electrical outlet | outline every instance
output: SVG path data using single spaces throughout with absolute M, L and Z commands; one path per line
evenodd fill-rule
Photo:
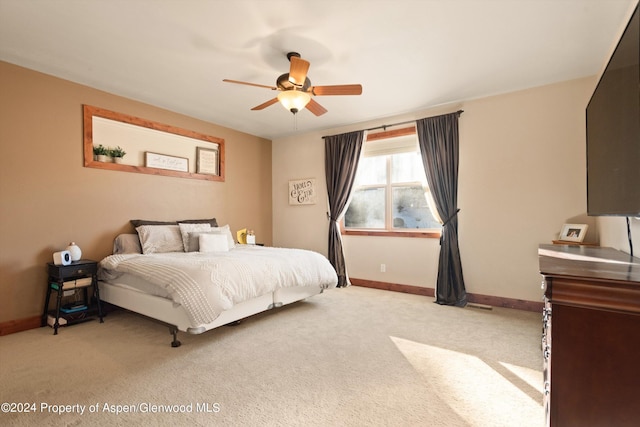
M 380 264 L 380 272 L 384 273 L 385 271 L 386 273 L 386 265 L 384 264 Z

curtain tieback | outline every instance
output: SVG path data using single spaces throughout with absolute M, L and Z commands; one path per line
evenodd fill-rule
M 457 209 L 456 211 L 443 222 L 442 227 L 445 227 L 451 220 L 457 216 L 460 211 L 460 209 Z
M 327 218 L 329 220 L 332 222 L 336 222 L 339 220 L 337 219 L 332 217 L 329 212 L 326 212 Z
M 443 222 L 442 226 L 443 228 L 453 219 L 457 216 L 460 210 L 461 209 L 457 209 L 456 211 Z M 442 245 L 443 239 L 443 235 L 441 234 L 439 241 L 440 245 L 441 247 Z

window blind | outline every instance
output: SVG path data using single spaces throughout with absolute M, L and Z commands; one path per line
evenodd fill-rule
M 416 134 L 412 135 L 408 135 L 371 141 L 365 141 L 363 152 L 363 157 L 369 157 L 414 152 L 418 151 L 418 142 Z

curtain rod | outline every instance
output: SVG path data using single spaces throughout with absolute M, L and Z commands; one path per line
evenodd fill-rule
M 395 123 L 387 125 L 383 125 L 375 127 L 364 129 L 361 131 L 369 131 L 373 130 L 382 129 L 386 130 L 387 127 L 392 127 L 407 124 L 414 123 L 418 120 L 422 120 L 420 119 L 416 119 L 414 120 L 410 120 L 402 122 Z M 465 111 L 463 110 L 459 110 L 455 112 L 459 115 L 461 114 Z M 442 116 L 447 115 L 452 113 L 447 113 L 449 114 L 444 114 L 436 116 L 428 117 L 430 118 Z M 329 136 L 322 136 L 323 140 Z M 334 136 L 335 135 L 330 135 L 330 136 Z

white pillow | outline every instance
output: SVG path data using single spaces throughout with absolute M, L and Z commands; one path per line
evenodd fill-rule
M 204 233 L 199 235 L 199 252 L 228 252 L 229 248 L 227 236 L 223 234 Z
M 228 224 L 220 227 L 212 227 L 210 233 L 213 234 L 222 234 L 226 236 L 227 236 L 228 244 L 229 249 L 235 248 L 235 241 L 231 233 L 229 225 Z
M 179 225 L 144 225 L 136 228 L 141 244 L 143 254 L 174 252 L 184 252 L 184 247 Z
M 208 232 L 189 232 L 189 245 L 186 251 L 187 252 L 198 252 L 199 250 L 199 236 L 202 234 L 206 234 L 210 233 L 210 231 Z
M 193 247 L 195 246 L 190 243 L 190 233 L 197 232 L 207 232 L 211 230 L 211 225 L 208 223 L 197 224 L 187 223 L 178 223 L 180 230 L 183 242 L 184 251 L 187 252 L 197 251 L 198 249 Z

